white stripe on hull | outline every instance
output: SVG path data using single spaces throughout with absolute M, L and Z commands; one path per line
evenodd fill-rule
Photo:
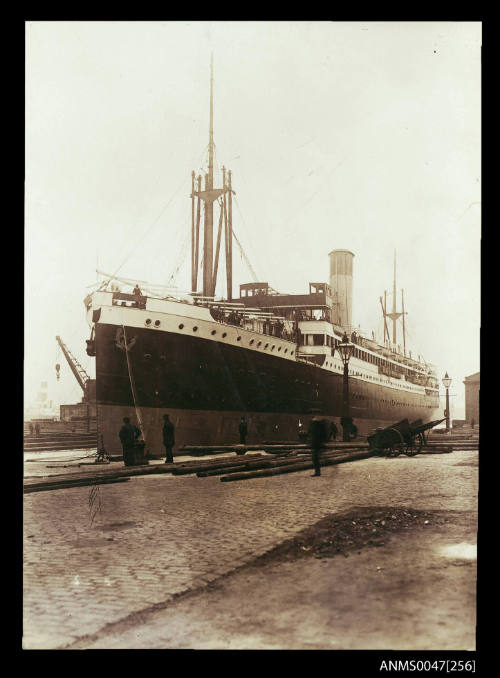
M 219 322 L 212 319 L 208 309 L 178 302 L 160 302 L 168 307 L 168 312 L 162 312 L 125 306 L 102 306 L 98 323 L 147 329 L 153 332 L 164 332 L 195 337 L 234 346 L 242 350 L 254 351 L 274 356 L 279 359 L 296 362 L 296 344 L 287 340 Z M 368 383 L 381 385 L 402 392 L 425 395 L 425 387 L 412 384 L 403 379 L 396 379 L 378 373 L 377 367 L 356 358 L 352 358 L 349 365 L 349 375 Z M 336 352 L 334 356 L 327 356 L 323 365 L 319 369 L 338 374 L 343 374 L 343 363 Z

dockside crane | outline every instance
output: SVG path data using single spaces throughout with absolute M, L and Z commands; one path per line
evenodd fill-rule
M 82 389 L 83 393 L 82 401 L 86 406 L 86 419 L 87 431 L 90 431 L 91 409 L 91 402 L 96 403 L 96 380 L 91 378 L 75 356 L 71 352 L 59 336 L 56 336 L 56 340 L 67 361 L 70 368 L 78 383 Z M 101 443 L 98 447 L 96 463 L 110 463 L 103 445 L 102 436 L 100 437 Z M 56 364 L 56 374 L 58 381 L 60 377 L 60 365 Z
M 88 402 L 95 394 L 91 393 L 93 389 L 95 392 L 95 380 L 91 379 L 87 372 L 58 335 L 56 339 L 64 355 L 72 372 L 83 391 L 83 401 Z M 59 378 L 60 364 L 56 364 L 56 374 L 58 380 Z

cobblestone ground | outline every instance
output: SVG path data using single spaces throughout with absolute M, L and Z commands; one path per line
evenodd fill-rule
M 473 524 L 477 516 L 477 469 L 471 462 L 477 459 L 477 452 L 460 451 L 445 455 L 423 455 L 413 458 L 371 459 L 325 468 L 320 478 L 311 478 L 311 471 L 240 482 L 221 483 L 218 477 L 166 476 L 133 477 L 128 483 L 101 486 L 97 490 L 86 487 L 26 494 L 24 500 L 24 632 L 23 647 L 27 649 L 63 647 L 135 612 L 170 601 L 175 594 L 202 586 L 241 565 L 326 515 L 357 506 L 405 506 L 414 508 L 470 511 Z

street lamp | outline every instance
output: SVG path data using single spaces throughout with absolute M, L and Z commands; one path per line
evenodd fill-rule
M 444 378 L 443 376 L 442 382 L 446 390 L 446 407 L 445 411 L 446 423 L 446 432 L 450 432 L 450 420 L 449 397 L 449 388 L 451 384 L 452 380 L 448 375 L 447 371 Z
M 352 420 L 349 415 L 349 392 L 348 369 L 348 364 L 354 350 L 354 346 L 349 340 L 345 332 L 340 343 L 337 347 L 340 353 L 343 363 L 343 393 L 342 416 L 341 421 L 343 428 L 343 441 L 349 443 Z

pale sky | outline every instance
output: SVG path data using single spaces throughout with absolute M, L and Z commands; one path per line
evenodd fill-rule
M 206 168 L 210 52 L 214 52 L 215 86 L 214 119 L 217 164 L 232 169 L 235 195 L 233 226 L 259 278 L 281 292 L 305 293 L 310 281 L 329 281 L 328 252 L 339 247 L 354 251 L 353 321 L 369 334 L 373 330 L 383 337 L 379 296 L 392 289 L 393 255 L 397 249 L 398 308 L 404 287 L 409 348 L 452 377 L 452 409 L 463 404 L 463 377 L 479 371 L 480 291 L 480 113 L 481 23 L 471 22 L 30 22 L 26 23 L 26 99 L 25 404 L 34 402 L 41 381 L 48 381 L 49 398 L 58 403 L 80 401 L 81 391 L 58 350 L 55 337 L 58 333 L 93 377 L 95 361 L 84 353 L 90 332 L 85 320 L 83 300 L 89 286 L 97 281 L 95 268 L 129 277 L 188 288 L 190 284 L 191 172 Z M 253 279 L 234 244 L 234 290 Z M 55 362 L 61 363 L 61 381 L 55 379 Z

